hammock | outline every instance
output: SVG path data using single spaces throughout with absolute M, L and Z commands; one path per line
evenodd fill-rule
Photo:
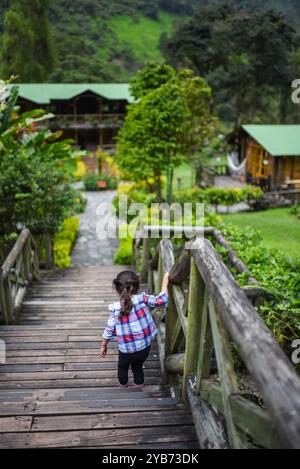
M 228 167 L 230 175 L 234 177 L 235 176 L 245 176 L 246 172 L 246 168 L 247 158 L 240 164 L 238 164 L 238 153 L 236 152 L 232 152 L 231 154 L 227 156 L 228 162 Z

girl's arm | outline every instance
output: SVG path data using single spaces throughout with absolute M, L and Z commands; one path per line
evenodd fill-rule
M 156 296 L 154 295 L 150 295 L 144 294 L 143 299 L 144 302 L 151 308 L 163 308 L 168 306 L 168 290 L 169 278 L 169 274 L 167 271 L 164 276 L 162 284 L 162 286 L 160 294 Z
M 102 358 L 105 358 L 107 354 L 107 350 L 108 342 L 114 338 L 116 334 L 115 323 L 115 315 L 114 310 L 112 305 L 109 306 L 110 314 L 109 318 L 107 324 L 107 325 L 104 330 L 102 344 L 101 342 L 100 353 Z
M 163 279 L 161 291 L 162 291 L 162 293 L 168 294 L 169 275 L 169 272 L 166 272 Z
M 107 346 L 109 341 L 107 340 L 109 339 L 103 339 L 101 344 L 100 353 L 101 357 L 104 358 L 106 357 L 107 353 Z

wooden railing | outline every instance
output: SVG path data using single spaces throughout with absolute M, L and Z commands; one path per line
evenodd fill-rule
M 39 280 L 39 272 L 38 251 L 33 237 L 28 229 L 23 229 L 20 235 L 5 261 L 0 268 L 0 321 L 10 325 L 16 322 L 19 310 L 21 306 L 29 285 L 34 280 Z
M 135 242 L 135 260 L 138 266 L 141 253 L 142 274 L 145 278 L 147 262 L 147 279 L 150 291 L 159 293 L 164 272 L 170 271 L 169 304 L 167 314 L 160 312 L 156 314 L 159 332 L 159 345 L 162 369 L 166 380 L 181 389 L 183 399 L 190 404 L 201 448 L 243 448 L 259 446 L 267 448 L 300 448 L 300 380 L 296 372 L 259 315 L 249 299 L 263 294 L 257 286 L 249 286 L 252 291 L 250 295 L 239 286 L 209 240 L 201 236 L 187 243 L 176 264 L 171 239 L 161 239 L 152 257 L 149 250 L 150 240 L 141 236 L 141 231 Z M 250 400 L 247 392 L 241 392 L 238 377 L 233 363 L 232 352 L 233 343 L 237 349 L 249 374 L 245 375 L 256 389 Z M 240 270 L 246 268 L 231 251 L 231 257 Z M 254 398 L 258 401 L 262 398 L 265 408 L 253 402 Z M 205 228 L 205 234 L 213 234 L 213 228 Z M 143 227 L 148 232 L 151 227 Z M 143 244 L 143 249 L 137 248 Z
M 71 128 L 89 128 L 112 127 L 117 127 L 123 124 L 124 118 L 124 114 L 110 113 L 105 113 L 101 114 L 56 114 L 49 122 L 50 127 L 59 127 L 64 129 Z

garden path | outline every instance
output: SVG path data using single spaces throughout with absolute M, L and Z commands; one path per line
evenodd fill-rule
M 114 191 L 84 192 L 84 195 L 87 200 L 87 204 L 84 213 L 79 215 L 80 223 L 77 241 L 72 252 L 72 266 L 108 266 L 113 265 L 114 254 L 118 247 L 118 240 L 109 238 L 103 239 L 98 239 L 96 230 L 97 228 L 97 223 L 101 222 L 101 213 L 97 214 L 97 208 L 99 209 L 99 204 L 111 204 L 116 192 Z

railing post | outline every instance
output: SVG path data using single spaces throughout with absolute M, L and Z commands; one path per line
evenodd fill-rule
M 0 268 L 0 302 L 1 310 L 5 323 L 8 324 L 9 322 L 8 314 L 6 306 L 5 293 L 3 276 L 3 272 L 1 266 Z
M 35 241 L 35 240 L 31 235 L 30 240 L 30 260 L 32 267 L 33 278 L 39 281 L 40 279 L 39 260 L 39 250 L 38 245 Z
M 187 380 L 190 375 L 196 373 L 197 369 L 199 342 L 199 336 L 201 328 L 202 315 L 203 311 L 204 297 L 205 285 L 194 262 L 193 258 L 191 259 L 189 293 L 188 310 L 188 322 L 186 340 L 185 360 L 184 364 L 183 385 L 183 397 L 186 401 L 186 390 Z
M 47 271 L 52 269 L 54 265 L 53 254 L 53 249 L 51 235 L 50 233 L 46 233 L 44 236 L 45 244 L 45 261 Z
M 28 282 L 30 282 L 32 278 L 31 256 L 31 241 L 29 236 L 24 247 L 23 265 L 24 271 L 24 280 Z
M 9 273 L 8 273 L 3 282 L 4 292 L 4 299 L 6 314 L 6 320 L 7 324 L 12 324 L 14 321 L 14 303 L 13 305 L 11 286 L 10 282 Z
M 142 264 L 141 277 L 142 283 L 146 283 L 148 278 L 149 260 L 149 239 L 150 238 L 147 237 L 143 238 L 143 247 L 142 260 Z

